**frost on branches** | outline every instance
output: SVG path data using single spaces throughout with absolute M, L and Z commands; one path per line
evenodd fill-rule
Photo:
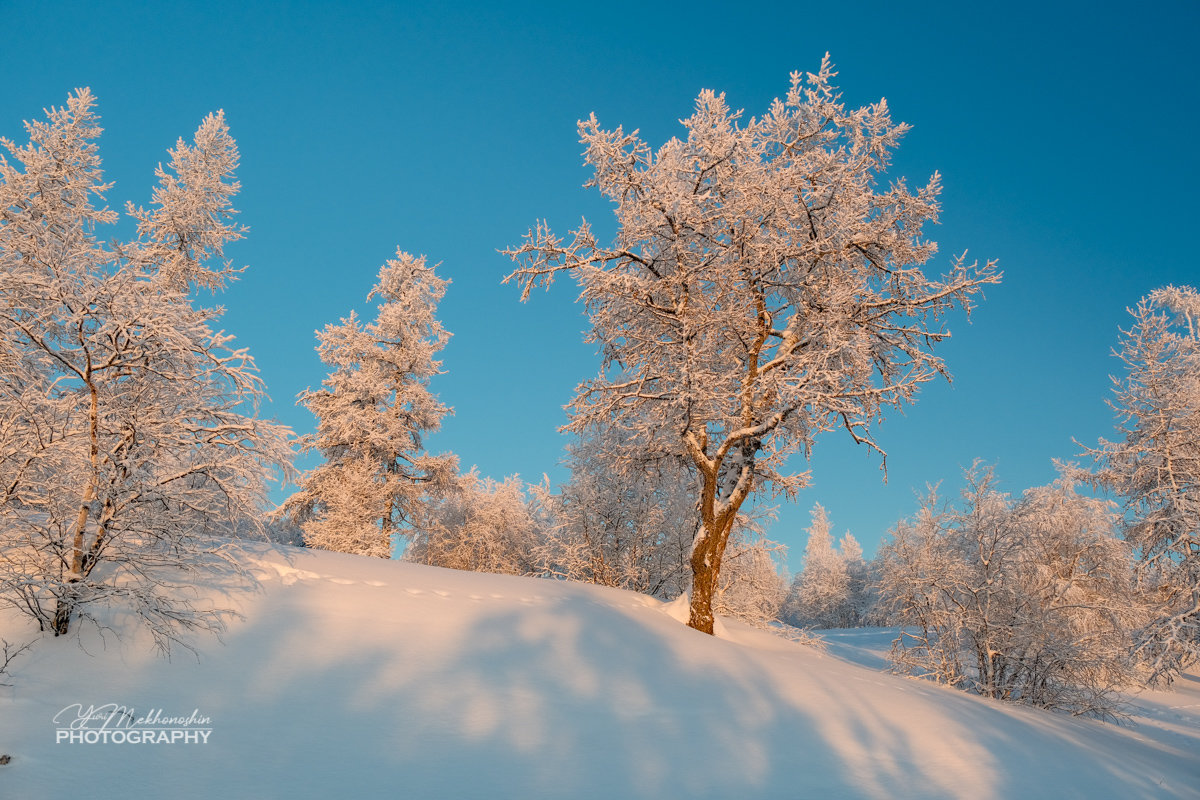
M 697 472 L 698 525 L 690 556 L 693 586 L 690 626 L 712 633 L 712 607 L 725 549 L 740 508 L 753 491 L 770 486 L 790 497 L 807 482 L 786 465 L 789 455 L 808 450 L 817 434 L 841 426 L 857 441 L 879 451 L 869 429 L 885 410 L 911 400 L 917 385 L 947 371 L 930 349 L 949 335 L 940 319 L 954 308 L 968 309 L 981 286 L 999 280 L 993 265 L 968 265 L 961 257 L 943 278 L 928 278 L 922 270 L 937 248 L 921 235 L 924 224 L 938 219 L 939 177 L 913 191 L 902 179 L 879 185 L 907 125 L 892 123 L 886 102 L 847 111 L 831 82 L 835 75 L 827 57 L 817 75 L 793 75 L 790 91 L 761 118 L 744 119 L 711 90 L 700 93 L 694 114 L 683 122 L 687 135 L 654 151 L 634 133 L 602 130 L 594 116 L 578 126 L 595 187 L 616 205 L 617 237 L 608 246 L 597 240 L 586 220 L 565 241 L 540 222 L 509 255 L 519 266 L 506 280 L 518 281 L 524 297 L 562 272 L 574 274 L 592 321 L 590 340 L 602 346 L 601 374 L 578 387 L 569 428 L 579 432 L 596 423 L 624 427 L 632 439 L 689 458 Z
M 1028 490 L 1018 502 L 996 490 L 991 470 L 969 472 L 961 508 L 944 507 L 931 494 L 916 517 L 897 526 L 879 554 L 881 601 L 902 628 L 891 655 L 895 670 L 971 690 L 985 696 L 1080 714 L 1107 716 L 1116 713 L 1117 692 L 1141 680 L 1129 656 L 1130 634 L 1144 618 L 1132 578 L 1128 546 L 1115 536 L 1116 514 L 1108 502 L 1078 494 L 1073 481 L 1065 476 L 1050 486 Z
M 213 330 L 221 309 L 195 308 L 193 289 L 218 290 L 236 273 L 222 257 L 225 244 L 242 237 L 243 229 L 232 223 L 238 151 L 220 112 L 203 120 L 191 145 L 178 141 L 167 168 L 159 167 L 151 209 L 127 205 L 127 213 L 137 224 L 137 239 L 125 242 L 102 239 L 98 229 L 119 219 L 106 205 L 96 140 L 100 133 L 91 92 L 82 88 L 43 121 L 27 123 L 28 145 L 0 140 L 9 155 L 0 166 L 0 600 L 33 617 L 43 629 L 66 634 L 74 618 L 93 619 L 96 607 L 115 606 L 133 610 L 164 649 L 185 629 L 221 629 L 222 611 L 193 603 L 180 587 L 180 572 L 206 570 L 207 582 L 238 573 L 221 539 L 259 527 L 268 480 L 291 463 L 287 428 L 255 417 L 264 388 L 248 352 L 232 346 L 232 336 Z
M 301 477 L 300 489 L 286 501 L 283 511 L 301 526 L 307 546 L 390 559 L 397 536 L 407 530 L 415 508 L 429 490 L 448 486 L 453 480 L 457 461 L 450 455 L 432 456 L 423 451 L 423 436 L 438 429 L 448 410 L 428 389 L 429 379 L 441 372 L 441 362 L 435 358 L 450 336 L 434 315 L 447 283 L 421 258 L 400 251 L 380 269 L 378 281 L 367 299 L 378 304 L 376 321 L 364 325 L 354 313 L 318 333 L 318 354 L 333 369 L 320 390 L 303 392 L 298 400 L 318 418 L 316 433 L 301 437 L 301 451 L 318 450 L 327 460 Z
M 837 628 L 857 627 L 865 624 L 873 605 L 869 567 L 863 558 L 862 548 L 848 531 L 835 549 L 831 533 L 831 524 L 825 509 L 819 505 L 814 506 L 805 550 L 803 570 L 795 576 L 784 612 L 785 620 L 798 627 Z
M 1150 666 L 1155 680 L 1168 681 L 1200 657 L 1200 295 L 1194 287 L 1167 287 L 1153 292 L 1133 310 L 1134 324 L 1123 336 L 1117 353 L 1127 368 L 1123 379 L 1114 378 L 1116 398 L 1110 403 L 1118 414 L 1118 430 L 1122 437 L 1113 442 L 1101 440 L 1097 448 L 1088 450 L 1098 466 L 1093 481 L 1125 499 L 1124 535 L 1140 558 L 1140 580 L 1156 611 L 1155 618 L 1139 634 L 1136 647 L 1139 656 Z
M 623 429 L 603 426 L 586 431 L 567 447 L 570 481 L 553 494 L 548 486 L 534 487 L 535 499 L 547 521 L 545 537 L 538 556 L 546 575 L 631 590 L 669 600 L 688 590 L 690 579 L 688 559 L 696 526 L 693 480 L 683 460 L 667 455 L 657 455 L 640 448 Z
M 414 520 L 410 543 L 403 557 L 412 562 L 461 570 L 520 575 L 540 574 L 535 562 L 541 538 L 541 529 L 531 504 L 526 498 L 522 482 L 514 475 L 499 484 L 489 478 L 483 479 L 474 470 L 457 478 L 451 487 L 420 507 Z

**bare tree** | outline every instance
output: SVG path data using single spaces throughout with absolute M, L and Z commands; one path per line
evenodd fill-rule
M 396 258 L 387 261 L 367 299 L 378 302 L 377 320 L 364 326 L 354 313 L 318 333 L 320 359 L 333 368 L 322 389 L 305 391 L 298 400 L 318 417 L 317 432 L 300 438 L 301 451 L 318 450 L 327 460 L 302 476 L 299 490 L 284 503 L 283 512 L 302 527 L 306 544 L 318 548 L 390 559 L 398 536 L 406 534 L 417 506 L 431 489 L 439 491 L 451 485 L 458 464 L 452 455 L 428 455 L 423 446 L 424 435 L 438 430 L 442 418 L 451 411 L 428 390 L 429 379 L 442 372 L 436 356 L 450 336 L 434 315 L 447 283 L 420 257 L 397 250 Z
M 91 93 L 82 88 L 43 122 L 26 123 L 29 145 L 0 141 L 13 160 L 0 159 L 0 446 L 0 599 L 34 618 L 43 629 L 65 634 L 76 617 L 93 619 L 92 610 L 109 604 L 132 608 L 164 648 L 187 628 L 220 629 L 221 610 L 196 605 L 187 595 L 181 572 L 237 570 L 222 537 L 260 526 L 267 485 L 280 470 L 290 470 L 289 430 L 255 414 L 264 389 L 248 351 L 232 347 L 232 337 L 213 328 L 222 310 L 194 306 L 192 288 L 219 289 L 238 272 L 222 259 L 225 244 L 243 235 L 232 221 L 238 151 L 220 112 L 204 119 L 191 145 L 178 141 L 167 169 L 160 166 L 151 209 L 127 206 L 139 233 L 136 241 L 103 243 L 96 230 L 119 216 L 100 204 L 109 185 L 102 183 L 96 139 L 100 133 Z
M 672 139 L 655 152 L 634 133 L 602 130 L 594 116 L 578 125 L 595 188 L 615 203 L 618 233 L 612 245 L 601 245 L 585 220 L 566 242 L 541 222 L 508 255 L 520 266 L 507 277 L 522 287 L 522 297 L 564 272 L 576 276 L 593 325 L 589 338 L 603 348 L 601 374 L 579 387 L 568 428 L 579 432 L 600 422 L 625 428 L 633 438 L 690 459 L 697 473 L 699 523 L 689 558 L 693 577 L 690 626 L 712 634 L 712 606 L 724 553 L 738 514 L 751 492 L 769 486 L 791 497 L 808 479 L 787 466 L 788 456 L 809 449 L 816 434 L 841 426 L 857 441 L 879 451 L 870 429 L 886 408 L 910 402 L 917 386 L 947 371 L 930 349 L 949 335 L 939 320 L 954 307 L 968 308 L 982 285 L 999 280 L 993 265 L 968 265 L 960 257 L 943 279 L 929 279 L 922 270 L 937 246 L 922 236 L 922 226 L 937 219 L 940 178 L 913 192 L 902 179 L 878 186 L 907 125 L 892 123 L 886 101 L 847 112 L 831 82 L 835 74 L 826 56 L 817 75 L 793 74 L 790 91 L 761 117 L 745 121 L 717 93 L 703 91 L 685 124 L 686 140 Z

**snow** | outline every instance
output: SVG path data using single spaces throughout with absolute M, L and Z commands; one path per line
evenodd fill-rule
M 247 555 L 261 590 L 212 585 L 204 590 L 241 610 L 223 640 L 198 639 L 198 657 L 180 650 L 169 660 L 156 658 L 143 635 L 44 639 L 15 663 L 0 696 L 0 752 L 12 758 L 0 771 L 0 795 L 6 798 L 139 797 L 674 798 L 993 798 L 1026 797 L 1149 798 L 1200 797 L 1200 678 L 1185 676 L 1174 692 L 1148 692 L 1131 699 L 1134 723 L 1123 727 L 1000 704 L 881 671 L 893 631 L 874 629 L 831 632 L 824 653 L 726 619 L 719 639 L 698 634 L 678 622 L 679 608 L 639 594 L 572 583 L 461 572 L 341 554 L 258 545 Z M 207 744 L 57 744 L 55 715 L 69 705 L 128 705 L 136 715 L 205 716 L 211 720 Z M 0 618 L 0 635 L 10 641 L 30 636 L 24 620 Z M 126 630 L 127 620 L 113 617 L 113 630 Z

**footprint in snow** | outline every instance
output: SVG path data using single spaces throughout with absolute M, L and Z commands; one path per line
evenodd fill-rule
M 418 588 L 414 588 L 410 587 L 405 589 L 407 593 L 415 596 L 418 595 L 425 594 L 424 590 Z

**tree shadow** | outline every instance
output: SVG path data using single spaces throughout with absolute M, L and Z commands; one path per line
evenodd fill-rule
M 200 663 L 140 661 L 105 688 L 127 703 L 183 711 L 196 708 L 212 719 L 212 740 L 203 747 L 149 750 L 78 748 L 69 755 L 101 797 L 136 774 L 139 794 L 225 787 L 244 797 L 581 798 L 835 798 L 1071 796 L 1090 797 L 1173 796 L 1148 782 L 1151 772 L 1177 773 L 1180 755 L 1129 739 L 1131 749 L 1084 722 L 993 704 L 940 687 L 886 675 L 734 625 L 736 642 L 705 637 L 669 618 L 655 601 L 630 592 L 402 565 L 301 554 L 290 560 L 264 558 L 273 573 L 245 621 L 232 624 L 224 646 L 206 646 Z M 64 777 L 62 783 L 37 787 L 42 798 L 73 796 L 78 786 Z M 1176 797 L 1195 791 L 1190 786 L 1173 788 Z

